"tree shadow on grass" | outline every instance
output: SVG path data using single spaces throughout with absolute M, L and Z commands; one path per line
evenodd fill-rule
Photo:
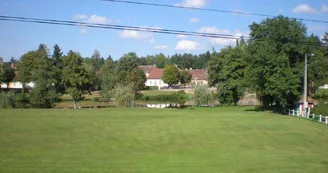
M 251 109 L 247 109 L 244 111 L 257 112 L 263 112 L 267 111 L 278 114 L 286 114 L 286 109 L 282 107 L 278 107 L 278 108 L 274 106 L 266 107 L 261 106 L 257 106 L 257 107 Z
M 266 109 L 262 106 L 256 106 L 255 108 L 247 109 L 243 110 L 245 111 L 254 112 L 260 112 L 267 111 L 270 109 Z

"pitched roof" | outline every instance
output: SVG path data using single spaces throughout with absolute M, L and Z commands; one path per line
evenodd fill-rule
M 152 65 L 143 65 L 139 66 L 139 69 L 143 70 L 145 73 L 150 73 L 153 69 L 157 69 L 157 68 L 156 64 Z
M 207 80 L 207 70 L 205 69 L 195 69 L 191 70 L 187 70 L 190 72 L 192 76 L 192 80 Z
M 152 70 L 147 78 L 150 79 L 161 79 L 164 71 L 164 69 L 160 69 L 156 68 Z

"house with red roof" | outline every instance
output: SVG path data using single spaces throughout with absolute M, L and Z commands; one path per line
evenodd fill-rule
M 208 77 L 207 70 L 205 69 L 190 69 L 192 70 L 188 70 L 192 77 L 191 82 L 191 84 L 198 85 L 207 85 L 208 83 Z
M 158 88 L 159 89 L 163 87 L 168 87 L 168 84 L 164 83 L 162 79 L 163 74 L 164 70 L 165 69 L 161 69 L 155 68 L 154 69 L 153 68 L 147 77 L 146 86 L 157 86 Z
M 137 68 L 141 69 L 143 72 L 144 70 L 144 72 L 147 78 L 153 69 L 158 69 L 158 68 L 155 63 L 154 65 L 153 65 L 142 65 Z
M 168 83 L 167 85 L 164 81 L 163 83 L 162 77 L 164 72 L 164 69 L 161 69 L 159 68 L 155 65 L 142 65 L 144 66 L 139 66 L 139 69 L 143 70 L 147 78 L 145 85 L 149 87 L 158 87 L 158 89 L 160 89 L 164 87 L 168 87 Z M 190 70 L 186 70 L 191 74 L 192 78 L 190 83 L 194 85 L 207 85 L 208 83 L 208 77 L 207 70 L 205 69 L 188 69 Z

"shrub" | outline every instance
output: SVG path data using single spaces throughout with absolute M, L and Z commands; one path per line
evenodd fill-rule
M 16 104 L 15 106 L 15 94 L 12 92 L 4 93 L 6 92 L 1 92 L 0 95 L 0 108 L 15 108 Z
M 195 85 L 193 89 L 194 93 L 192 97 L 193 100 L 195 105 L 198 106 L 209 106 L 209 105 L 214 103 L 215 99 L 215 95 L 214 93 L 210 91 L 209 87 L 206 85 Z
M 119 85 L 117 87 L 116 85 L 114 92 L 115 90 L 115 97 L 116 107 L 125 108 L 130 108 L 135 107 L 135 94 L 132 86 L 130 85 L 127 86 Z
M 316 115 L 317 114 L 320 114 L 326 116 L 328 116 L 328 103 L 324 102 L 326 101 L 320 100 L 318 105 L 317 106 L 314 111 Z
M 16 93 L 15 96 L 15 101 L 18 102 L 28 102 L 28 99 L 25 93 Z
M 143 95 L 137 99 L 140 99 L 138 100 L 154 101 L 167 102 L 171 102 L 181 104 L 185 103 L 187 100 L 187 94 L 182 90 L 168 95 L 167 94 L 163 94 L 151 96 Z
M 145 90 L 158 90 L 158 86 L 147 86 L 146 85 Z

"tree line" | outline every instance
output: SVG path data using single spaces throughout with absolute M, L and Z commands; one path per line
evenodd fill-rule
M 308 81 L 309 95 L 314 97 L 319 86 L 328 82 L 328 34 L 327 32 L 321 40 L 318 36 L 311 35 L 307 36 L 306 27 L 301 21 L 280 16 L 270 19 L 266 19 L 259 23 L 252 23 L 249 27 L 251 40 L 247 41 L 240 40 L 235 47 L 228 46 L 219 52 L 213 52 L 208 63 L 209 84 L 218 88 L 220 101 L 227 104 L 237 104 L 238 100 L 247 92 L 256 93 L 265 108 L 273 107 L 278 109 L 284 105 L 294 104 L 301 98 L 303 90 L 304 68 L 304 60 L 306 54 L 314 54 L 313 57 L 308 56 Z
M 305 53 L 316 55 L 308 58 L 308 90 L 310 95 L 314 96 L 319 86 L 328 82 L 328 50 L 327 46 L 328 38 L 327 32 L 322 39 L 314 35 L 307 35 L 306 26 L 300 21 L 286 17 L 280 16 L 264 20 L 259 23 L 252 23 L 249 27 L 251 40 L 238 40 L 235 46 L 227 46 L 219 51 L 214 50 L 198 55 L 194 55 L 187 53 L 168 56 L 161 54 L 151 55 L 144 57 L 138 57 L 135 53 L 131 52 L 114 61 L 110 55 L 105 60 L 96 49 L 92 56 L 84 58 L 77 52 L 71 51 L 64 55 L 59 46 L 55 45 L 51 54 L 46 45 L 41 44 L 37 50 L 26 52 L 17 63 L 16 73 L 10 66 L 10 62 L 2 63 L 0 82 L 9 82 L 15 80 L 25 83 L 33 81 L 37 84 L 29 94 L 29 100 L 33 105 L 41 107 L 52 107 L 56 99 L 63 94 L 68 94 L 72 96 L 75 105 L 85 94 L 99 89 L 102 95 L 108 100 L 112 98 L 117 98 L 121 105 L 129 106 L 138 95 L 140 90 L 145 88 L 146 77 L 142 70 L 138 69 L 138 65 L 151 65 L 155 64 L 160 68 L 166 68 L 164 72 L 163 81 L 170 85 L 180 83 L 189 83 L 191 77 L 187 71 L 179 71 L 178 69 L 187 69 L 191 68 L 198 69 L 207 69 L 209 86 L 217 89 L 217 98 L 222 104 L 234 105 L 247 93 L 256 93 L 265 108 L 273 107 L 277 108 L 287 104 L 292 104 L 299 100 L 303 92 L 304 64 Z

